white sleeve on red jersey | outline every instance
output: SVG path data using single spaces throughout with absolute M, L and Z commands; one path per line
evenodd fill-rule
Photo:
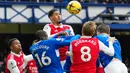
M 19 69 L 18 68 L 15 60 L 14 59 L 10 59 L 9 61 L 8 59 L 7 66 L 8 68 L 11 73 L 20 73 Z
M 73 57 L 72 48 L 72 44 L 70 44 L 69 49 L 70 49 L 69 54 L 69 55 L 71 59 L 71 63 L 73 63 L 73 59 L 72 61 Z
M 24 55 L 24 66 L 26 67 L 29 61 L 33 60 L 33 58 L 32 54 L 28 55 Z
M 48 36 L 50 36 L 51 32 L 50 34 L 51 30 L 51 29 L 49 25 L 50 24 L 46 24 L 43 29 L 43 31 L 46 31 Z
M 100 41 L 99 42 L 99 46 L 100 50 L 104 52 L 104 53 L 109 55 L 110 56 L 114 56 L 114 49 L 113 44 L 110 40 L 109 43 L 109 47 L 108 47 Z
M 28 61 L 26 62 L 33 60 L 33 58 L 32 54 L 28 55 L 24 55 L 24 61 Z
M 75 35 L 72 27 L 69 25 L 71 33 L 70 35 Z
M 46 31 L 48 36 L 48 38 L 53 38 L 51 37 L 55 36 L 55 34 L 51 35 L 51 29 L 49 25 L 50 24 L 46 24 L 43 29 L 43 31 Z

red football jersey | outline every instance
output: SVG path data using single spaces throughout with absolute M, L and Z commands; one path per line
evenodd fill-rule
M 6 63 L 6 72 L 4 73 L 11 73 L 8 68 L 8 64 L 7 66 L 8 63 L 8 60 L 13 59 L 16 61 L 16 64 L 20 72 L 20 73 L 24 73 L 24 53 L 22 52 L 20 52 L 20 56 L 19 57 L 15 55 L 12 53 L 11 53 L 7 56 Z M 13 64 L 13 63 L 12 62 L 12 64 Z
M 35 60 L 32 60 L 28 62 L 28 73 L 38 73 L 38 68 L 37 68 Z
M 49 25 L 51 29 L 51 35 L 52 35 L 59 32 L 69 29 L 70 29 L 70 26 L 66 25 L 63 25 L 63 27 L 56 28 L 53 24 L 49 24 Z M 60 56 L 60 59 L 61 61 L 66 60 L 66 51 L 68 50 L 68 46 L 65 46 L 59 49 Z
M 81 38 L 77 40 L 76 40 L 71 43 L 72 49 L 72 63 L 70 71 L 71 69 L 71 73 L 96 73 L 96 61 L 98 57 L 99 51 L 99 46 L 98 39 L 96 38 Z

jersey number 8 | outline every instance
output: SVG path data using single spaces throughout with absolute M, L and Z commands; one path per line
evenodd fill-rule
M 80 49 L 81 55 L 81 59 L 85 62 L 89 61 L 91 58 L 91 56 L 90 51 L 91 51 L 89 47 L 88 46 L 84 46 Z M 87 57 L 84 56 L 88 55 L 87 56 Z M 86 50 L 88 51 L 85 51 Z
M 37 58 L 38 62 L 42 68 L 43 64 L 44 65 L 46 66 L 50 64 L 51 63 L 51 59 L 47 56 L 45 56 L 45 53 L 47 52 L 43 52 L 42 54 L 41 61 L 40 59 L 38 55 L 39 54 L 35 54 L 36 59 Z

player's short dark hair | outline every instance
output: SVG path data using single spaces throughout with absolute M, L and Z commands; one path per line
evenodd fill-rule
M 13 38 L 9 40 L 8 43 L 9 48 L 11 46 L 13 41 L 18 40 L 17 38 Z
M 95 25 L 96 27 L 96 23 L 92 21 L 89 21 L 85 23 L 84 24 L 82 28 L 82 33 L 86 36 L 93 36 L 95 33 L 96 29 Z
M 53 9 L 49 11 L 48 15 L 49 19 L 51 15 L 52 16 L 55 11 L 59 11 L 57 9 Z
M 110 34 L 110 27 L 108 25 L 104 24 L 100 24 L 97 28 L 97 32 Z
M 36 39 L 37 41 L 44 40 L 48 38 L 48 36 L 46 32 L 47 31 L 39 30 L 36 32 Z

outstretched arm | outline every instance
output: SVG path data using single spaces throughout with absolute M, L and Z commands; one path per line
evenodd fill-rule
M 79 36 L 81 35 L 78 35 L 74 36 L 67 36 L 64 38 L 53 38 L 49 40 L 51 43 L 52 43 L 58 48 L 65 46 L 69 46 L 71 44 L 69 43 L 73 41 L 71 40 L 75 40 L 81 37 Z
M 33 58 L 32 54 L 28 55 L 24 55 L 24 63 L 25 67 L 26 67 L 29 61 L 33 60 Z
M 110 40 L 109 43 L 109 47 L 105 46 L 100 40 L 99 42 L 99 46 L 100 50 L 104 52 L 104 53 L 109 55 L 110 56 L 114 56 L 114 51 L 113 44 Z

